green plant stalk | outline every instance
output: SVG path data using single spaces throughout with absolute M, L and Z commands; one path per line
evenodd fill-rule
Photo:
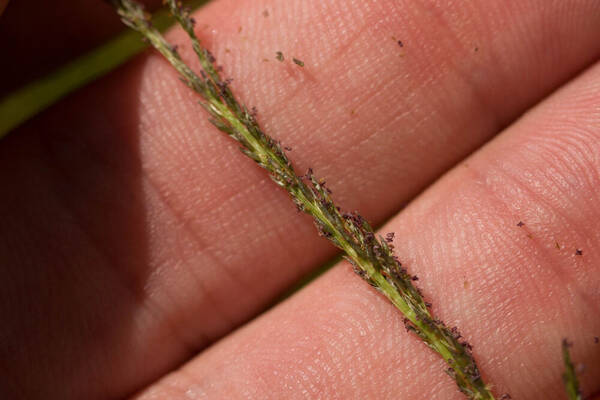
M 569 348 L 572 345 L 566 340 L 568 339 L 563 339 L 562 344 L 562 351 L 563 359 L 565 370 L 562 376 L 566 392 L 569 400 L 582 400 L 582 395 L 580 389 L 578 380 L 575 371 L 575 369 L 570 357 Z
M 148 15 L 138 3 L 132 0 L 111 0 L 125 24 L 141 33 L 173 66 L 180 74 L 183 82 L 203 98 L 200 104 L 209 112 L 212 124 L 242 144 L 241 151 L 267 170 L 274 181 L 288 192 L 299 209 L 312 216 L 320 234 L 326 237 L 345 253 L 345 258 L 353 265 L 356 272 L 384 295 L 404 314 L 406 328 L 416 334 L 431 348 L 441 355 L 448 365 L 447 372 L 456 382 L 460 391 L 472 400 L 490 400 L 494 398 L 489 388 L 483 381 L 471 352 L 471 346 L 462 339 L 456 328 L 449 329 L 439 320 L 433 317 L 419 290 L 411 282 L 417 279 L 406 272 L 392 251 L 393 234 L 377 238 L 369 223 L 356 213 L 342 213 L 339 207 L 335 206 L 325 183 L 315 178 L 311 169 L 303 177 L 296 174 L 280 143 L 266 135 L 259 127 L 254 114 L 236 100 L 230 89 L 228 80 L 223 80 L 214 65 L 215 60 L 208 50 L 202 47 L 194 32 L 194 21 L 190 16 L 190 11 L 182 6 L 181 1 L 171 0 L 165 1 L 174 16 L 190 37 L 193 48 L 199 59 L 202 69 L 199 77 L 187 66 L 176 51 L 151 24 Z
M 145 49 L 148 45 L 140 40 L 138 33 L 128 31 L 119 35 L 115 38 L 84 55 L 66 64 L 48 75 L 17 90 L 0 99 L 0 139 L 20 125 L 73 91 L 104 75 Z M 174 23 L 167 10 L 163 10 L 154 14 L 152 21 L 154 26 L 161 31 L 166 29 Z M 195 8 L 207 2 L 207 0 L 192 0 L 189 5 Z

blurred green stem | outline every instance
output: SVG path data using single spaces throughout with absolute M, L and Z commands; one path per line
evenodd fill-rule
M 95 80 L 111 71 L 145 49 L 149 46 L 140 40 L 140 35 L 136 32 L 127 30 L 113 39 L 82 56 L 57 69 L 45 77 L 30 83 L 8 95 L 0 101 L 0 139 L 17 127 L 75 90 Z M 174 23 L 173 19 L 165 9 L 153 14 L 152 23 L 158 29 L 163 32 Z M 196 8 L 206 3 L 209 0 L 193 0 L 188 3 L 191 8 Z M 2 0 L 0 0 L 0 15 L 2 11 Z

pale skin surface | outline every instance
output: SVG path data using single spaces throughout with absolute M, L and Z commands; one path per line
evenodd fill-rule
M 600 392 L 600 313 L 600 84 L 600 4 L 596 1 L 447 2 L 425 1 L 219 1 L 196 13 L 198 34 L 215 54 L 241 100 L 259 109 L 259 120 L 266 131 L 294 149 L 290 154 L 300 172 L 309 166 L 328 181 L 337 202 L 346 209 L 357 209 L 375 224 L 391 218 L 381 232 L 395 231 L 397 252 L 433 305 L 433 311 L 468 337 L 486 379 L 515 399 L 562 399 L 560 341 L 564 336 L 575 342 L 572 358 L 587 365 L 581 380 L 587 394 Z M 316 232 L 311 223 L 230 140 L 211 127 L 195 99 L 161 58 L 151 53 L 133 61 L 101 81 L 73 95 L 0 142 L 0 258 L 0 398 L 100 399 L 136 396 L 140 399 L 185 398 L 343 398 L 462 399 L 437 357 L 405 331 L 399 313 L 342 263 L 261 317 L 254 318 L 293 283 L 336 253 Z M 275 61 L 277 51 L 305 61 L 304 69 Z M 189 56 L 182 34 L 174 31 L 169 36 Z

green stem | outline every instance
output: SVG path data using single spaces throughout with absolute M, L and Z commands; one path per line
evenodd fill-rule
M 66 64 L 48 75 L 17 90 L 0 99 L 0 139 L 17 127 L 75 90 L 89 83 L 111 71 L 145 49 L 148 45 L 141 41 L 138 34 L 132 31 L 126 31 L 115 38 L 84 55 Z M 153 25 L 159 30 L 165 30 L 174 23 L 167 10 L 156 12 L 152 19 Z M 207 2 L 207 0 L 191 0 L 190 5 L 195 8 Z
M 565 387 L 566 392 L 569 400 L 581 400 L 582 398 L 581 392 L 579 387 L 579 383 L 575 371 L 575 369 L 570 357 L 569 348 L 572 345 L 566 340 L 568 339 L 563 339 L 562 345 L 562 349 L 563 359 L 565 367 L 565 371 L 562 376 Z

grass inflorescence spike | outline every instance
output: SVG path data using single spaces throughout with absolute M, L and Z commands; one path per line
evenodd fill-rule
M 582 396 L 579 385 L 574 366 L 571 359 L 569 349 L 572 345 L 567 339 L 563 339 L 562 344 L 562 351 L 563 359 L 565 370 L 562 376 L 566 392 L 569 400 L 582 400 Z
M 406 329 L 413 332 L 448 363 L 448 373 L 456 382 L 459 389 L 471 400 L 490 400 L 495 398 L 483 380 L 471 352 L 472 348 L 462 337 L 456 328 L 449 328 L 441 321 L 433 316 L 420 291 L 412 284 L 417 278 L 408 273 L 393 252 L 393 233 L 383 237 L 378 237 L 368 222 L 356 212 L 346 213 L 336 206 L 325 183 L 317 178 L 310 168 L 306 174 L 297 174 L 280 143 L 264 133 L 256 121 L 255 111 L 238 102 L 230 89 L 230 80 L 221 78 L 212 54 L 202 46 L 194 31 L 194 21 L 189 12 L 180 1 L 172 0 L 165 1 L 171 12 L 190 38 L 194 51 L 199 58 L 202 70 L 197 74 L 184 63 L 177 52 L 150 23 L 148 15 L 140 4 L 131 0 L 110 0 L 126 25 L 138 31 L 166 58 L 179 73 L 183 82 L 202 97 L 201 103 L 210 115 L 210 121 L 219 129 L 240 143 L 242 152 L 268 171 L 274 182 L 288 192 L 298 209 L 312 216 L 319 233 L 341 249 L 358 274 L 390 300 L 404 314 Z M 283 53 L 277 52 L 277 59 L 283 61 Z M 302 60 L 293 60 L 302 67 Z

